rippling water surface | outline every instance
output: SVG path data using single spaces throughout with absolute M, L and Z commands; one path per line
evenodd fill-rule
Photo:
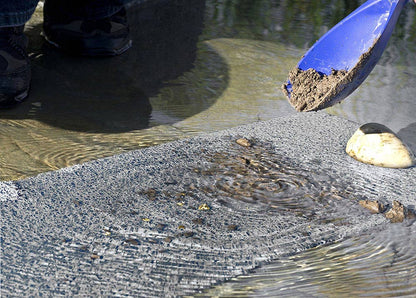
M 363 1 L 328 0 L 323 3 L 316 1 L 239 1 L 197 0 L 188 5 L 187 0 L 175 1 L 154 0 L 142 5 L 134 5 L 128 10 L 134 46 L 124 55 L 110 59 L 88 59 L 69 56 L 48 47 L 40 36 L 42 15 L 42 4 L 26 28 L 30 41 L 29 51 L 33 68 L 33 76 L 31 94 L 27 101 L 15 109 L 0 112 L 0 144 L 2 148 L 0 159 L 0 180 L 19 179 L 95 159 L 194 135 L 294 113 L 281 92 L 280 86 L 285 80 L 289 71 L 312 43 Z M 410 4 L 404 10 L 392 39 L 382 59 L 363 86 L 341 104 L 327 111 L 359 122 L 381 122 L 400 134 L 412 148 L 416 150 L 415 93 L 416 89 L 416 22 L 414 5 Z
M 372 234 L 317 248 L 277 261 L 256 270 L 250 274 L 233 279 L 225 284 L 205 292 L 200 296 L 231 297 L 414 297 L 416 290 L 416 241 L 413 235 L 416 231 L 415 226 L 391 225 L 387 230 L 376 232 Z
M 322 245 L 298 254 L 287 256 L 255 270 L 249 274 L 238 277 L 202 293 L 196 296 L 211 297 L 382 297 L 413 297 L 416 293 L 416 230 L 415 220 L 410 218 L 401 223 L 390 224 L 384 229 L 329 245 Z M 204 177 L 208 176 L 216 182 L 198 186 L 206 195 L 225 207 L 235 210 L 241 210 L 243 206 L 247 206 L 254 216 L 260 217 L 266 213 L 274 213 L 278 216 L 291 214 L 312 224 L 331 224 L 335 227 L 350 225 L 350 216 L 359 206 L 360 193 L 330 174 L 323 171 L 316 172 L 279 155 L 267 144 L 249 140 L 251 147 L 242 149 L 238 144 L 231 145 L 227 152 L 213 154 L 210 165 L 195 169 L 204 181 Z M 303 234 L 306 240 L 309 235 L 307 228 Z
M 338 182 L 336 178 L 326 174 L 322 171 L 318 172 L 309 170 L 301 165 L 295 165 L 293 160 L 289 160 L 283 156 L 278 156 L 268 144 L 258 143 L 254 139 L 251 146 L 242 150 L 240 145 L 230 146 L 227 152 L 215 154 L 212 158 L 213 166 L 194 170 L 201 175 L 202 179 L 207 176 L 214 180 L 214 184 L 209 183 L 202 187 L 207 196 L 219 201 L 219 203 L 229 208 L 240 209 L 242 203 L 250 203 L 250 210 L 257 211 L 260 217 L 262 212 L 289 213 L 310 220 L 317 220 L 321 222 L 331 222 L 337 225 L 346 224 L 350 205 L 347 198 L 352 199 L 357 203 L 357 194 L 353 195 L 349 186 Z
M 47 46 L 39 35 L 41 30 L 42 4 L 26 28 L 30 41 L 29 51 L 33 68 L 31 96 L 16 109 L 0 111 L 0 180 L 13 180 L 111 155 L 191 136 L 295 113 L 281 93 L 280 86 L 302 55 L 318 38 L 364 1 L 215 0 L 172 1 L 154 0 L 142 6 L 134 5 L 128 10 L 134 46 L 124 55 L 110 59 L 88 59 L 69 56 Z M 210 290 L 202 295 L 243 297 L 250 296 L 303 296 L 332 297 L 367 296 L 388 297 L 416 295 L 415 225 L 393 224 L 385 231 L 314 249 L 283 259 Z M 230 207 L 242 201 L 252 203 L 252 208 L 291 212 L 303 217 L 326 220 L 342 225 L 346 217 L 336 212 L 339 199 L 349 195 L 347 190 L 321 173 L 303 174 L 292 165 L 269 159 L 260 151 L 244 155 L 211 157 L 223 168 L 197 169 L 204 175 L 217 175 L 216 184 L 206 186 L 207 192 L 235 198 L 232 202 L 219 202 Z M 364 84 L 340 105 L 330 108 L 328 112 L 362 123 L 379 122 L 395 130 L 416 152 L 416 101 L 416 25 L 415 6 L 409 3 L 401 15 L 391 41 L 381 60 Z

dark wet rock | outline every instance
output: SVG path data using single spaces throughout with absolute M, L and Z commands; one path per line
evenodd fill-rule
M 238 228 L 238 226 L 234 224 L 231 224 L 227 226 L 227 230 L 232 231 L 236 231 Z
M 133 245 L 138 245 L 141 243 L 136 239 L 126 239 L 125 242 L 130 244 Z
M 384 213 L 384 216 L 388 219 L 393 223 L 397 223 L 402 222 L 407 218 L 416 218 L 416 216 L 414 212 L 406 207 L 398 201 L 394 200 L 390 209 L 386 210 L 388 209 L 383 204 L 376 200 L 360 200 L 359 203 L 361 206 L 371 211 L 371 213 L 376 214 Z

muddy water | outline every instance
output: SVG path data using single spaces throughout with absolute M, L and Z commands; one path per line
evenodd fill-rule
M 33 76 L 31 94 L 27 101 L 16 109 L 0 112 L 0 145 L 3 152 L 0 157 L 0 180 L 19 179 L 91 160 L 194 135 L 295 113 L 278 88 L 305 50 L 322 34 L 359 3 L 346 3 L 342 1 L 331 1 L 332 8 L 293 1 L 260 1 L 228 3 L 201 0 L 193 3 L 192 7 L 170 4 L 165 1 L 152 1 L 142 6 L 134 5 L 129 11 L 134 47 L 124 55 L 110 59 L 87 59 L 68 56 L 48 47 L 40 36 L 42 15 L 42 4 L 25 29 L 31 40 L 29 50 L 33 68 Z M 381 61 L 362 87 L 340 105 L 327 111 L 359 122 L 380 122 L 397 132 L 416 150 L 415 129 L 416 60 L 414 56 L 416 33 L 414 11 L 410 5 L 399 21 L 397 32 Z M 158 27 L 151 22 L 152 16 L 160 21 Z
M 211 157 L 212 167 L 194 170 L 200 174 L 202 182 L 206 176 L 214 180 L 214 184 L 208 183 L 201 188 L 207 195 L 226 207 L 238 210 L 243 202 L 250 204 L 250 210 L 257 212 L 290 213 L 300 217 L 321 222 L 331 222 L 337 225 L 345 224 L 348 220 L 348 212 L 344 207 L 349 204 L 342 198 L 350 198 L 357 202 L 357 195 L 352 195 L 348 185 L 340 185 L 335 179 L 324 173 L 317 173 L 305 169 L 300 165 L 293 165 L 294 161 L 289 161 L 283 156 L 278 156 L 268 144 L 259 143 L 255 140 L 248 140 L 251 145 L 243 150 L 239 144 L 232 145 L 227 152 L 215 154 Z

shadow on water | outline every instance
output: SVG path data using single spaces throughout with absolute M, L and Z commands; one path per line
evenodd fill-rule
M 193 135 L 196 130 L 176 128 L 174 124 L 203 111 L 215 103 L 228 85 L 228 64 L 214 50 L 199 42 L 205 14 L 205 0 L 180 0 L 174 1 L 159 0 L 155 1 L 135 1 L 127 8 L 133 47 L 120 56 L 109 58 L 91 58 L 70 56 L 57 50 L 45 42 L 40 34 L 43 20 L 42 2 L 24 29 L 30 40 L 28 52 L 31 59 L 33 77 L 29 96 L 26 101 L 12 109 L 0 111 L 0 146 L 4 149 L 0 159 L 0 180 L 15 180 L 132 150 L 164 143 Z M 184 76 L 192 77 L 191 86 L 202 91 L 191 97 L 187 97 L 180 93 L 168 98 L 159 96 L 160 90 L 184 89 L 188 86 L 172 86 L 171 80 Z M 215 87 L 215 93 L 203 97 L 206 86 Z
M 397 133 L 400 138 L 409 146 L 412 151 L 416 153 L 416 122 L 414 122 L 407 126 L 408 127 L 403 128 Z
M 42 10 L 38 9 L 26 28 L 30 38 L 30 53 L 33 66 L 32 90 L 28 100 L 14 110 L 0 111 L 0 145 L 4 149 L 0 159 L 0 180 L 18 179 L 103 157 L 217 130 L 288 115 L 295 112 L 280 90 L 280 86 L 287 78 L 288 71 L 295 65 L 306 49 L 324 33 L 363 1 L 326 0 L 320 1 L 258 0 L 254 1 L 186 0 L 169 1 L 165 0 L 137 1 L 128 10 L 134 44 L 133 48 L 121 56 L 108 59 L 89 59 L 69 56 L 47 46 L 41 36 Z M 360 123 L 378 122 L 386 125 L 396 132 L 414 122 L 414 54 L 416 35 L 416 17 L 411 3 L 400 18 L 391 42 L 379 64 L 362 87 L 341 104 L 327 111 Z
M 198 39 L 202 29 L 204 14 L 205 0 L 193 1 L 172 1 L 160 0 L 158 1 L 148 1 L 143 4 L 130 6 L 128 15 L 133 43 L 133 47 L 121 56 L 95 59 L 71 56 L 56 50 L 44 42 L 40 34 L 42 26 L 39 22 L 32 27 L 28 26 L 27 33 L 30 38 L 30 52 L 33 70 L 32 87 L 29 100 L 13 110 L 1 111 L 0 118 L 7 119 L 34 119 L 53 126 L 69 130 L 100 133 L 116 133 L 148 128 L 152 110 L 149 98 L 155 95 L 162 86 L 164 81 L 175 78 L 194 67 L 196 56 Z M 208 107 L 206 103 L 198 105 L 200 110 L 192 110 L 195 114 Z

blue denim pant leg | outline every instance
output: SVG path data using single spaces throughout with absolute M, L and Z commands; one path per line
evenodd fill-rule
M 30 18 L 35 10 L 38 2 L 38 0 L 0 0 L 0 27 L 4 27 L 17 26 L 25 24 Z
M 94 19 L 104 18 L 111 15 L 122 9 L 124 5 L 134 0 L 46 0 L 51 8 L 47 12 L 51 14 L 56 13 L 58 19 L 60 13 L 70 14 L 73 18 Z M 36 8 L 38 0 L 0 0 L 0 27 L 16 26 L 25 24 L 29 20 Z
M 123 8 L 125 4 L 134 0 L 46 0 L 45 5 L 47 8 L 44 12 L 50 18 L 56 18 L 61 20 L 76 19 L 99 19 L 107 17 L 117 12 Z

